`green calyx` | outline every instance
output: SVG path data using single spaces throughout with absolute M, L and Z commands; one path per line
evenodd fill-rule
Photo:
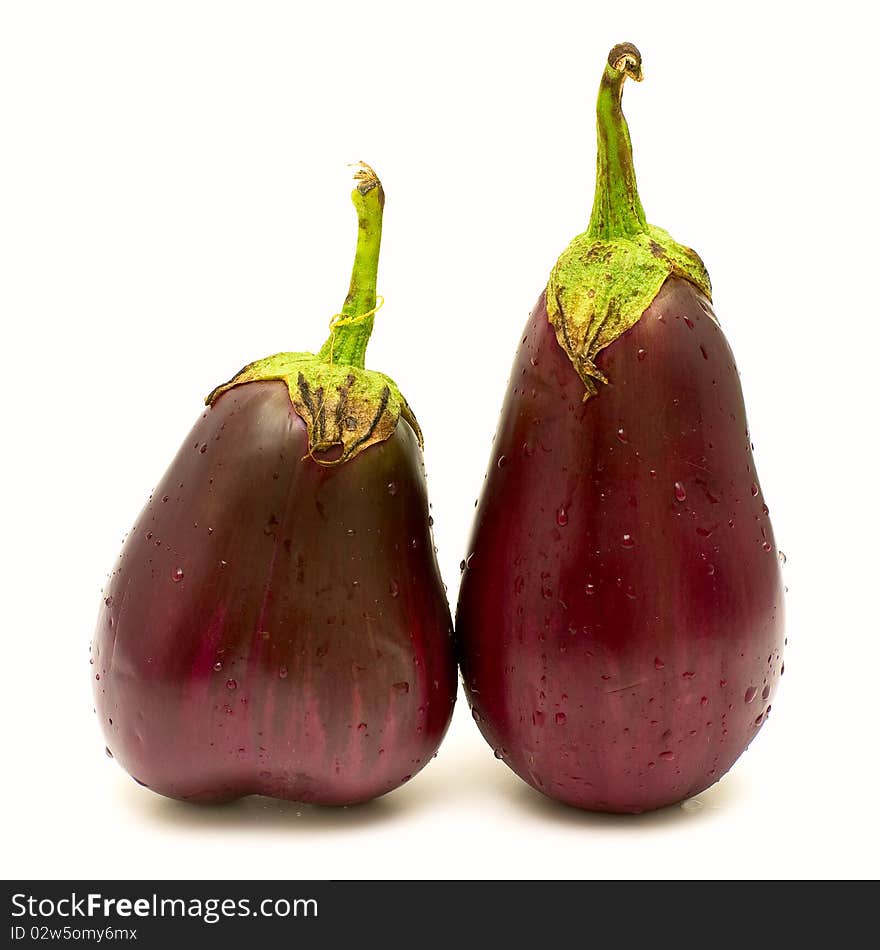
M 593 209 L 588 230 L 574 239 L 559 258 L 550 275 L 546 291 L 546 308 L 558 340 L 585 384 L 585 400 L 598 393 L 597 383 L 609 382 L 595 364 L 596 355 L 635 324 L 647 310 L 668 277 L 674 275 L 690 281 L 711 300 L 711 282 L 702 261 L 694 251 L 674 241 L 666 231 L 648 224 L 638 195 L 628 127 L 620 105 L 624 79 L 642 80 L 641 55 L 632 44 L 621 44 L 611 49 L 601 82 L 597 104 L 597 179 Z
M 315 462 L 324 465 L 336 465 L 353 458 L 365 449 L 390 437 L 394 431 L 401 416 L 408 422 L 422 446 L 422 435 L 416 419 L 394 381 L 380 372 L 365 369 L 365 353 L 372 330 L 377 304 L 376 286 L 384 201 L 384 194 L 380 181 L 370 167 L 361 163 L 355 175 L 357 185 L 351 196 L 358 215 L 359 230 L 349 292 L 341 310 L 330 322 L 330 335 L 318 354 L 305 352 L 281 353 L 248 364 L 230 380 L 214 389 L 205 401 L 209 406 L 224 392 L 236 386 L 255 381 L 280 380 L 286 383 L 293 408 L 306 424 L 309 438 L 309 454 Z

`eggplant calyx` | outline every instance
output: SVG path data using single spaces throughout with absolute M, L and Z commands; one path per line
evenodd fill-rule
M 318 464 L 332 466 L 350 460 L 369 447 L 390 438 L 402 416 L 411 426 L 421 446 L 423 442 L 418 422 L 394 381 L 379 372 L 339 363 L 330 364 L 310 352 L 276 354 L 247 365 L 229 381 L 215 388 L 205 400 L 209 406 L 223 393 L 236 386 L 257 381 L 280 380 L 286 383 L 293 408 L 306 424 L 309 441 L 309 455 Z
M 550 275 L 546 293 L 547 314 L 559 340 L 586 387 L 585 401 L 598 392 L 597 384 L 609 381 L 594 364 L 597 354 L 639 321 L 669 276 L 678 276 L 690 281 L 711 301 L 711 286 L 707 272 L 696 252 L 677 243 L 662 229 L 649 225 L 646 233 L 624 238 L 594 239 L 587 233 L 577 236 L 560 257 Z
M 552 269 L 546 290 L 546 309 L 559 341 L 585 385 L 585 401 L 598 392 L 598 383 L 609 382 L 595 364 L 597 354 L 638 322 L 668 277 L 676 276 L 690 281 L 711 301 L 711 283 L 703 262 L 695 251 L 675 241 L 667 232 L 647 222 L 637 189 L 629 130 L 620 105 L 625 78 L 642 79 L 641 55 L 633 44 L 617 44 L 611 51 L 602 76 L 597 103 L 597 161 L 596 190 L 589 228 L 571 242 Z
M 385 196 L 380 180 L 372 168 L 361 161 L 354 175 L 356 185 L 350 196 L 358 217 L 358 234 L 349 290 L 341 310 L 330 320 L 330 335 L 318 354 L 306 352 L 283 352 L 248 364 L 229 381 L 215 388 L 206 398 L 209 406 L 224 392 L 239 385 L 257 381 L 280 380 L 285 382 L 293 408 L 306 424 L 309 443 L 309 455 L 316 463 L 327 466 L 338 465 L 353 458 L 369 447 L 390 438 L 401 416 L 407 421 L 423 448 L 422 433 L 415 417 L 394 381 L 380 372 L 365 369 L 365 353 L 373 327 L 375 314 L 382 304 L 376 293 L 376 288 Z

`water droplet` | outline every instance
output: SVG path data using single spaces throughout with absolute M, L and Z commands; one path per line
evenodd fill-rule
M 397 485 L 393 480 L 387 484 L 387 491 L 389 495 L 393 496 L 397 494 L 398 489 Z
M 279 677 L 283 679 L 287 677 L 289 672 L 287 666 L 283 665 L 279 668 Z
M 659 657 L 655 657 L 654 661 L 654 665 L 656 670 L 661 670 L 665 668 L 665 662 Z
M 783 565 L 787 563 L 787 558 L 785 554 L 782 550 L 778 550 L 778 558 L 779 562 Z
M 684 502 L 687 496 L 685 487 L 682 482 L 676 481 L 674 484 L 674 493 L 675 497 L 678 502 Z
M 683 319 L 688 328 L 692 330 L 694 329 L 694 324 L 692 320 L 687 316 L 683 316 Z
M 632 548 L 635 544 L 635 540 L 630 534 L 626 533 L 622 536 L 621 543 L 622 547 L 627 548 Z
M 670 750 L 666 750 L 659 754 L 659 758 L 669 761 L 674 760 L 675 756 L 674 752 Z
M 691 680 L 695 678 L 695 672 L 691 671 L 686 671 L 682 673 L 682 678 L 686 680 Z
M 222 670 L 222 665 L 223 667 L 222 661 L 218 660 L 213 664 L 213 667 L 214 671 L 218 671 Z
M 566 510 L 564 506 L 560 506 L 556 514 L 556 521 L 559 526 L 566 526 L 568 523 L 568 515 Z
M 758 715 L 754 721 L 755 726 L 756 725 L 760 725 L 764 717 L 764 713 L 762 711 L 762 713 Z
M 523 454 L 527 457 L 532 457 L 534 454 L 534 448 L 528 442 L 524 442 L 522 448 Z
M 163 495 L 161 501 L 166 504 L 169 499 L 169 497 L 166 493 L 166 495 Z
M 409 683 L 406 681 L 401 681 L 393 684 L 393 689 L 398 692 L 404 694 L 409 692 Z
M 105 605 L 109 608 L 112 605 L 113 601 L 112 596 L 107 596 L 104 601 Z
M 565 725 L 567 721 L 567 715 L 563 712 L 558 712 L 555 716 L 555 723 L 558 725 Z
M 762 700 L 766 702 L 770 695 L 771 691 L 771 687 L 768 683 L 763 689 L 762 692 Z
M 751 488 L 751 495 L 754 497 L 758 495 L 759 489 L 756 483 L 752 483 Z
M 719 687 L 721 688 L 725 688 L 727 684 L 727 680 L 723 678 L 719 680 Z
M 366 730 L 367 726 L 367 722 L 360 722 L 357 726 L 357 730 L 362 732 Z
M 619 427 L 616 434 L 619 441 L 624 444 L 628 443 L 628 438 L 624 428 L 623 427 Z
M 399 585 L 396 580 L 392 579 L 389 584 L 389 592 L 392 598 L 396 598 L 399 594 Z
M 745 692 L 744 697 L 744 701 L 748 704 L 752 702 L 755 698 L 758 692 L 757 687 L 753 686 L 749 686 Z
M 105 746 L 105 753 L 108 758 L 113 758 L 113 754 L 109 748 Z
M 498 469 L 502 469 L 506 466 L 507 462 L 507 456 L 501 455 L 498 459 L 497 464 Z
M 506 750 L 502 748 L 494 749 L 494 755 L 496 759 L 503 760 L 506 754 Z
M 647 351 L 643 348 L 639 348 L 637 352 L 637 360 L 642 361 L 647 357 Z
M 226 681 L 226 688 L 231 691 L 234 691 L 238 685 L 236 680 L 231 678 Z
M 207 450 L 207 443 L 203 443 L 205 444 L 202 444 L 199 450 L 200 454 L 205 454 Z
M 475 707 L 471 709 L 471 713 L 474 721 L 478 723 L 482 721 L 482 717 Z
M 762 545 L 762 549 L 766 552 L 770 552 L 772 550 L 772 546 L 770 542 L 768 541 L 764 541 Z
M 182 568 L 178 567 L 172 572 L 171 577 L 172 581 L 176 582 L 180 582 L 184 576 L 184 572 Z
M 584 591 L 586 595 L 591 595 L 595 594 L 596 590 L 596 585 L 591 582 L 587 582 Z
M 701 707 L 705 707 L 709 704 L 709 700 L 707 696 L 702 696 L 700 700 L 700 703 Z
M 460 572 L 464 572 L 466 568 L 467 565 L 465 559 L 461 560 L 459 565 L 460 571 Z
M 543 726 L 545 719 L 545 715 L 543 711 L 537 710 L 533 714 L 533 724 L 536 726 Z

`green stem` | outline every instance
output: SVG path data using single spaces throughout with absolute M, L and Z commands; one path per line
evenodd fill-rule
M 647 222 L 638 193 L 628 126 L 621 107 L 622 88 L 627 76 L 641 82 L 642 77 L 640 52 L 631 44 L 620 44 L 612 49 L 601 80 L 597 102 L 597 168 L 595 198 L 587 234 L 591 237 L 604 239 L 629 236 L 647 231 Z
M 349 291 L 341 310 L 341 319 L 317 355 L 325 363 L 348 365 L 363 369 L 365 365 L 365 353 L 374 324 L 373 313 L 376 303 L 376 288 L 384 203 L 384 194 L 380 181 L 371 168 L 362 162 L 354 178 L 359 182 L 351 195 L 358 217 L 358 235 Z

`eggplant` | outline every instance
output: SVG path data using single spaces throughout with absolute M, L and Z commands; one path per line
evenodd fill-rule
M 373 324 L 384 193 L 371 168 L 361 165 L 352 197 L 360 226 L 349 294 L 320 353 L 283 353 L 250 364 L 208 396 L 206 407 L 137 520 L 105 589 L 92 648 L 94 698 L 110 754 L 141 784 L 168 797 L 196 802 L 221 802 L 252 794 L 338 806 L 370 800 L 400 786 L 432 759 L 449 724 L 457 687 L 450 613 L 433 543 L 419 426 L 398 388 L 386 375 L 364 369 L 364 355 Z
M 480 731 L 498 756 L 521 778 L 549 797 L 587 810 L 638 813 L 686 799 L 719 781 L 766 722 L 782 668 L 784 633 L 783 587 L 773 532 L 753 460 L 738 371 L 712 306 L 709 278 L 698 255 L 647 222 L 639 199 L 621 96 L 625 78 L 641 79 L 641 55 L 630 43 L 612 48 L 599 90 L 597 183 L 590 225 L 560 257 L 527 323 L 510 378 L 462 577 L 456 620 L 457 646 L 467 698 Z

